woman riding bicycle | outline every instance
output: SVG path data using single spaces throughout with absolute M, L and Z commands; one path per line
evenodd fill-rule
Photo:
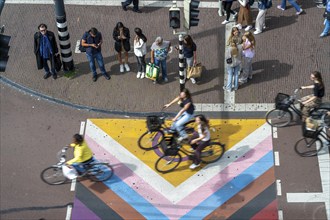
M 86 165 L 90 163 L 94 160 L 93 158 L 93 154 L 91 150 L 86 143 L 83 138 L 82 135 L 76 134 L 73 137 L 73 143 L 69 145 L 74 148 L 74 158 L 66 162 L 66 163 L 70 168 L 71 164 L 76 170 L 79 174 L 80 174 L 84 172 L 84 165 Z
M 194 132 L 193 136 L 191 137 L 189 142 L 193 149 L 195 150 L 193 160 L 193 164 L 190 165 L 189 169 L 194 169 L 200 166 L 201 160 L 201 151 L 210 144 L 210 138 L 209 123 L 205 116 L 203 115 L 198 115 L 195 120 L 197 125 L 198 125 L 198 132 Z
M 182 93 L 181 91 L 179 95 L 179 96 L 174 99 L 169 103 L 165 105 L 164 104 L 164 108 L 168 108 L 170 106 L 175 103 L 180 102 L 180 107 L 182 108 L 172 120 L 173 121 L 172 125 L 170 129 L 178 132 L 180 136 L 177 141 L 180 142 L 183 140 L 188 138 L 188 136 L 184 129 L 184 124 L 188 122 L 189 120 L 193 118 L 193 116 L 195 108 L 192 100 L 191 95 L 188 89 L 183 89 Z
M 322 78 L 321 73 L 317 71 L 315 71 L 311 73 L 310 78 L 314 83 L 313 85 L 306 86 L 302 86 L 299 88 L 304 89 L 313 89 L 313 94 L 303 97 L 302 96 L 301 103 L 302 121 L 305 121 L 308 116 L 311 109 L 319 106 L 322 102 L 322 96 L 323 98 L 325 92 L 324 85 Z

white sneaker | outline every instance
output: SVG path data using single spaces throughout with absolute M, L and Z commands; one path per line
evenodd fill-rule
M 192 164 L 188 167 L 193 170 L 194 169 L 200 166 L 200 164 L 197 164 L 197 165 L 193 163 L 194 164 Z
M 228 20 L 224 20 L 221 24 L 226 24 L 230 22 Z
M 182 142 L 183 140 L 188 139 L 189 136 L 187 135 L 183 137 L 181 136 L 177 139 L 178 143 Z
M 141 72 L 137 72 L 137 76 L 135 77 L 140 78 L 141 74 Z
M 252 26 L 250 25 L 246 27 L 245 30 L 246 31 L 248 31 L 252 29 Z
M 304 12 L 303 11 L 301 8 L 300 11 L 296 12 L 296 15 L 299 15 Z
M 131 71 L 130 70 L 130 69 L 127 63 L 124 64 L 124 65 L 127 72 Z
M 242 29 L 242 25 L 241 24 L 237 24 L 233 27 L 237 27 L 238 29 Z
M 145 78 L 145 73 L 143 71 L 141 74 L 140 80 L 141 79 Z
M 190 78 L 191 82 L 194 84 L 196 84 L 196 80 L 194 78 Z
M 262 31 L 258 30 L 257 30 L 252 33 L 256 35 L 262 33 Z
M 120 72 L 123 73 L 124 71 L 124 65 L 122 63 L 120 66 Z

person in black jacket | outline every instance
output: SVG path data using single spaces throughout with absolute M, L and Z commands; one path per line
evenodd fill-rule
M 128 51 L 130 51 L 130 32 L 128 28 L 124 26 L 122 22 L 118 22 L 116 25 L 116 26 L 113 31 L 113 38 L 115 41 L 115 50 L 117 51 L 118 55 L 118 60 L 120 64 L 120 72 L 124 72 L 124 66 L 127 72 L 131 71 L 128 65 Z M 125 55 L 125 63 L 124 65 L 122 61 L 122 57 L 121 55 L 123 51 Z
M 34 52 L 36 56 L 37 66 L 38 70 L 44 68 L 45 73 L 43 78 L 46 79 L 50 76 L 52 75 L 54 80 L 55 79 L 57 78 L 57 74 L 55 70 L 55 66 L 54 57 L 58 52 L 58 49 L 54 33 L 50 31 L 47 30 L 47 25 L 45 24 L 41 24 L 37 27 L 39 31 L 34 34 Z M 50 61 L 51 66 L 51 70 L 50 70 L 48 65 L 47 61 Z

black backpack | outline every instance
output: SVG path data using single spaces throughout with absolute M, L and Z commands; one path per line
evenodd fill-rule
M 82 40 L 81 38 L 79 46 L 79 50 L 82 52 L 86 52 L 86 47 L 82 46 Z M 86 33 L 88 33 L 87 31 Z

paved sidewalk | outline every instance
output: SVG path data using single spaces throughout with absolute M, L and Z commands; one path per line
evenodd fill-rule
M 102 33 L 104 38 L 103 53 L 107 69 L 113 78 L 107 82 L 102 76 L 94 84 L 85 54 L 74 54 L 74 61 L 77 68 L 77 75 L 72 78 L 63 77 L 63 72 L 59 73 L 59 77 L 56 81 L 50 78 L 46 80 L 42 79 L 43 71 L 37 71 L 33 47 L 33 35 L 39 23 L 47 23 L 50 30 L 56 32 L 54 5 L 6 4 L 1 17 L 1 23 L 6 25 L 5 34 L 11 36 L 10 58 L 5 73 L 0 73 L 3 77 L 40 93 L 75 104 L 110 110 L 129 112 L 146 112 L 159 111 L 163 105 L 179 93 L 178 70 L 178 54 L 174 51 L 168 60 L 169 83 L 157 85 L 153 85 L 149 79 L 136 79 L 136 60 L 132 52 L 129 59 L 132 72 L 120 73 L 119 67 L 113 47 L 112 30 L 117 22 L 121 21 L 130 28 L 132 37 L 134 36 L 133 29 L 137 26 L 141 27 L 148 39 L 148 49 L 158 34 L 171 41 L 173 45 L 177 44 L 177 39 L 168 26 L 168 8 L 142 7 L 143 13 L 137 14 L 130 11 L 124 13 L 120 7 L 110 6 L 96 6 L 66 5 L 66 11 L 71 43 L 73 52 L 76 41 L 81 38 L 82 34 L 92 26 L 97 27 Z M 291 93 L 296 88 L 303 84 L 309 83 L 309 73 L 313 70 L 319 70 L 322 74 L 327 85 L 330 80 L 329 44 L 330 38 L 319 39 L 318 35 L 322 32 L 322 17 L 323 9 L 317 9 L 311 1 L 303 1 L 303 7 L 306 13 L 297 17 L 292 7 L 285 11 L 276 10 L 277 1 L 267 13 L 267 28 L 265 32 L 256 36 L 257 54 L 253 64 L 254 73 L 253 80 L 239 89 L 235 94 L 235 103 L 272 103 L 277 92 Z M 209 9 L 201 7 L 199 26 L 192 29 L 191 33 L 198 46 L 198 59 L 205 67 L 201 81 L 196 86 L 187 81 L 186 87 L 191 90 L 195 103 L 210 103 L 216 104 L 224 102 L 224 93 L 222 89 L 224 82 L 225 25 L 220 25 L 224 18 L 219 16 L 216 8 Z M 330 87 L 327 87 L 325 101 L 330 99 Z M 257 12 L 255 8 L 252 15 L 255 19 Z M 170 111 L 178 110 L 175 105 Z M 148 53 L 147 62 L 151 58 Z

